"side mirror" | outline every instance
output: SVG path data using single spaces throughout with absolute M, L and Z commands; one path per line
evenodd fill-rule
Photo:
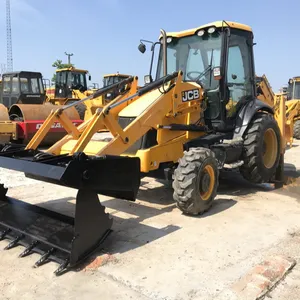
M 112 100 L 112 94 L 110 93 L 108 93 L 104 96 L 106 96 L 106 100 Z
M 138 47 L 138 49 L 141 53 L 145 53 L 146 49 L 146 48 L 145 44 L 141 43 L 140 43 Z
M 220 80 L 222 78 L 221 71 L 221 67 L 215 67 L 213 70 L 213 75 L 215 80 Z
M 145 85 L 150 83 L 153 82 L 152 76 L 150 75 L 145 75 L 144 77 L 144 81 Z
M 88 78 L 89 80 L 90 82 L 91 80 L 91 76 L 90 74 Z

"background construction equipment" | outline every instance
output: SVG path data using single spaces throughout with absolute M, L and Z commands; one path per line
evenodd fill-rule
M 287 108 L 287 118 L 290 123 L 293 123 L 293 134 L 294 138 L 299 139 L 300 139 L 300 77 L 298 76 L 289 79 L 287 91 L 287 100 L 286 104 Z
M 293 142 L 294 130 L 294 119 L 290 112 L 293 107 L 287 103 L 287 96 L 286 92 L 274 93 L 268 80 L 265 74 L 261 76 L 256 76 L 257 89 L 257 94 L 258 92 L 257 98 L 267 103 L 274 108 L 275 114 L 275 119 L 280 122 L 281 116 L 280 110 L 281 106 L 281 102 L 284 102 L 286 109 L 286 114 L 284 124 L 285 122 L 285 133 L 284 137 L 286 145 L 292 146 Z
M 45 94 L 45 92 L 42 75 L 40 72 L 25 71 L 19 72 L 11 72 L 3 74 L 2 78 L 3 82 L 0 92 L 0 142 L 6 142 L 13 141 L 26 144 L 30 140 L 40 127 L 51 111 L 52 109 L 62 107 L 52 105 L 52 103 L 47 101 L 48 99 Z M 47 138 L 43 141 L 43 145 L 50 145 L 64 136 L 67 133 L 59 123 L 55 123 L 51 129 Z M 68 113 L 69 117 L 73 122 L 73 124 L 77 125 L 81 123 L 80 117 L 76 109 L 72 108 Z M 54 103 L 58 105 L 60 103 Z

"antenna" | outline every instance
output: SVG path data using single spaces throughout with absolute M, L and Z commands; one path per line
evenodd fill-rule
M 7 38 L 7 71 L 13 71 L 13 65 L 12 48 L 12 43 L 11 30 L 11 26 L 10 7 L 10 0 L 6 0 L 6 20 Z

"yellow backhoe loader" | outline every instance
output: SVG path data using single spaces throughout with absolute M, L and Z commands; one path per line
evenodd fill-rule
M 279 123 L 281 120 L 281 115 L 280 111 L 281 106 L 281 102 L 284 102 L 286 106 L 286 110 L 285 127 L 285 144 L 291 147 L 293 143 L 294 125 L 294 120 L 291 116 L 290 109 L 292 107 L 287 105 L 287 96 L 286 92 L 274 93 L 268 80 L 265 74 L 261 76 L 256 76 L 257 90 L 257 99 L 267 103 L 274 109 L 275 113 L 275 118 Z
M 238 168 L 242 176 L 253 183 L 273 182 L 277 187 L 283 185 L 284 144 L 283 146 L 285 106 L 281 103 L 282 122 L 276 122 L 273 108 L 256 98 L 256 92 L 253 50 L 253 34 L 250 26 L 228 21 L 218 21 L 203 26 L 179 32 L 166 32 L 162 30 L 158 41 L 152 44 L 152 60 L 157 45 L 159 52 L 155 80 L 149 73 L 146 85 L 119 96 L 77 127 L 73 125 L 65 112 L 76 104 L 71 104 L 52 112 L 26 147 L 15 145 L 3 145 L 0 154 L 0 167 L 24 172 L 27 177 L 78 189 L 75 210 L 75 219 L 7 197 L 5 186 L 1 187 L 0 216 L 0 238 L 12 240 L 6 249 L 22 244 L 27 248 L 20 256 L 25 256 L 33 252 L 43 253 L 37 265 L 49 260 L 57 261 L 61 265 L 55 273 L 58 275 L 78 264 L 100 245 L 111 231 L 112 221 L 98 200 L 98 194 L 135 201 L 142 176 L 171 178 L 174 191 L 173 197 L 179 209 L 186 215 L 198 215 L 208 210 L 217 194 L 219 171 L 225 168 Z M 38 150 L 38 146 L 46 136 L 53 123 L 59 121 L 69 134 L 45 151 Z M 92 141 L 93 134 L 104 128 L 111 133 L 111 137 Z M 100 89 L 94 94 L 78 101 L 82 103 L 108 93 L 109 87 Z M 137 88 L 137 77 L 131 77 L 125 80 Z M 146 44 L 140 44 L 139 51 L 146 52 Z M 231 99 L 232 105 L 225 109 Z
M 287 90 L 287 99 L 286 103 L 287 109 L 286 107 L 287 113 L 287 118 L 290 123 L 293 123 L 293 137 L 299 140 L 300 138 L 300 76 L 297 76 L 290 79 L 289 80 Z

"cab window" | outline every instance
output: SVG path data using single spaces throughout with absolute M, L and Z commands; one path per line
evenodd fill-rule
M 39 94 L 39 92 L 38 79 L 36 78 L 31 78 L 31 89 L 32 93 L 37 94 Z
M 29 92 L 28 79 L 26 78 L 22 78 L 21 76 L 20 81 L 21 93 L 29 93 L 30 91 Z
M 11 93 L 11 77 L 4 77 L 3 80 L 3 93 L 7 93 L 5 94 Z

